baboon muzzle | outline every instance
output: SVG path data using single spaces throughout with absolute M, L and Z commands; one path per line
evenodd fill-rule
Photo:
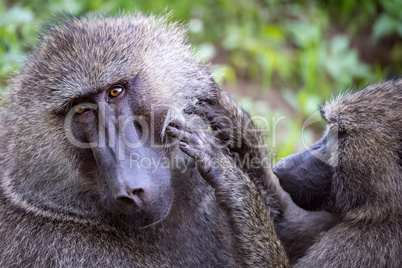
M 140 139 L 141 131 L 131 122 L 125 125 L 111 124 L 106 124 L 105 146 L 98 145 L 91 147 L 97 164 L 101 189 L 102 193 L 109 197 L 109 202 L 113 203 L 113 207 L 123 214 L 130 214 L 142 209 L 162 195 L 168 185 L 163 178 L 168 178 L 170 174 L 167 169 L 158 169 L 150 165 L 142 166 L 137 163 L 133 165 L 131 161 L 131 156 L 136 155 L 142 159 L 146 159 L 145 163 L 157 163 L 156 154 L 152 153 L 152 148 L 147 148 L 141 143 Z M 111 137 L 114 137 L 114 141 L 111 141 Z M 159 180 L 154 179 L 159 177 Z
M 317 155 L 325 155 L 326 151 L 326 139 L 323 138 L 308 149 L 296 154 L 291 155 L 283 159 L 273 167 L 273 172 L 278 178 L 283 189 L 289 193 L 295 203 L 302 208 L 309 210 L 320 210 L 322 206 L 327 200 L 329 198 L 332 174 L 332 169 L 330 165 L 322 161 Z

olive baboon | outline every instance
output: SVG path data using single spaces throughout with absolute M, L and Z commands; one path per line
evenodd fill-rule
M 263 200 L 275 221 L 276 228 L 280 239 L 284 245 L 291 263 L 295 263 L 315 241 L 319 233 L 328 229 L 334 225 L 338 219 L 336 215 L 323 211 L 307 211 L 296 206 L 290 197 L 281 187 L 275 176 L 273 176 L 269 165 L 270 161 L 265 147 L 263 138 L 259 129 L 253 123 L 248 113 L 239 107 L 231 97 L 217 86 L 213 89 L 197 97 L 200 100 L 194 105 L 190 105 L 186 108 L 186 112 L 191 114 L 194 113 L 202 117 L 210 125 L 217 140 L 225 144 L 231 158 L 242 171 L 246 173 L 255 186 L 256 185 L 263 198 Z
M 255 187 L 239 169 L 232 165 L 226 168 L 216 166 L 216 172 L 210 173 L 198 167 L 203 176 L 216 189 L 211 188 L 195 168 L 193 159 L 178 149 L 176 132 L 187 133 L 185 129 L 170 127 L 165 130 L 169 123 L 181 120 L 192 121 L 197 115 L 186 115 L 182 109 L 196 101 L 196 96 L 205 95 L 216 87 L 209 73 L 194 61 L 184 33 L 179 27 L 164 20 L 138 14 L 130 17 L 79 19 L 72 18 L 49 29 L 21 72 L 10 84 L 8 104 L 2 109 L 0 128 L 0 240 L 4 244 L 0 249 L 0 267 L 216 267 L 242 265 L 287 266 L 285 255 L 273 229 L 273 224 Z M 184 149 L 190 156 L 202 159 L 195 151 Z M 238 178 L 229 184 L 226 176 Z M 201 144 L 207 146 L 209 141 L 206 137 Z M 203 132 L 193 132 L 201 138 Z M 216 153 L 217 158 L 223 158 L 222 154 Z
M 332 228 L 320 234 L 313 245 L 308 249 L 307 254 L 298 261 L 296 267 L 402 267 L 402 79 L 382 82 L 350 95 L 342 95 L 321 108 L 321 113 L 327 124 L 326 133 L 322 139 L 304 152 L 284 158 L 280 168 L 274 168 L 282 186 L 300 207 L 310 210 L 326 210 L 338 216 L 339 220 Z
M 263 195 L 268 191 L 268 205 L 274 213 L 278 233 L 287 250 L 291 263 L 298 267 L 401 267 L 401 181 L 401 150 L 402 142 L 400 126 L 402 122 L 401 103 L 402 80 L 394 80 L 372 86 L 356 94 L 342 96 L 328 104 L 321 110 L 329 125 L 328 131 L 324 138 L 303 153 L 285 158 L 281 165 L 276 166 L 275 171 L 281 180 L 281 184 L 297 204 L 308 211 L 300 209 L 289 199 L 289 195 L 282 193 L 270 176 L 270 170 L 258 165 L 242 167 Z M 186 110 L 198 114 L 206 119 L 215 131 L 215 137 L 226 143 L 230 152 L 241 166 L 245 154 L 250 158 L 266 159 L 265 149 L 261 149 L 262 139 L 253 125 L 249 116 L 221 91 L 217 90 L 208 95 L 199 97 L 200 101 Z M 273 189 L 277 189 L 274 202 L 270 201 Z M 279 166 L 285 167 L 282 171 Z

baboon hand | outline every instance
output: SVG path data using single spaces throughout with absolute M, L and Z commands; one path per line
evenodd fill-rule
M 215 99 L 200 99 L 195 105 L 191 104 L 185 108 L 185 112 L 189 114 L 195 114 L 199 116 L 211 127 L 213 136 L 229 148 L 233 147 L 232 145 L 234 144 L 236 139 L 234 134 L 237 128 L 238 128 L 236 119 L 231 111 L 226 108 L 222 103 Z
M 220 146 L 213 135 L 209 131 L 209 129 L 201 128 L 197 128 L 194 126 L 190 126 L 180 122 L 172 122 L 166 129 L 168 135 L 180 141 L 179 146 L 182 151 L 194 159 L 196 167 L 200 173 L 209 184 L 216 189 L 219 187 L 219 179 L 225 171 L 227 165 L 233 165 L 230 161 L 223 153 L 219 147 Z

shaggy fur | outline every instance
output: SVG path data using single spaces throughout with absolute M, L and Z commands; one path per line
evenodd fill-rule
M 322 109 L 322 113 L 328 124 L 327 132 L 335 134 L 338 139 L 337 149 L 331 151 L 331 157 L 330 161 L 333 166 L 333 177 L 329 203 L 325 208 L 339 216 L 340 222 L 329 230 L 321 234 L 317 241 L 308 251 L 306 255 L 297 263 L 296 267 L 402 267 L 402 259 L 402 139 L 402 80 L 392 80 L 369 86 L 365 89 L 353 94 L 341 96 L 326 104 Z
M 232 267 L 237 263 L 246 263 L 253 266 L 253 244 L 246 241 L 259 239 L 258 234 L 248 232 L 251 225 L 260 224 L 258 209 L 245 221 L 240 214 L 236 216 L 238 231 L 232 232 L 230 214 L 220 205 L 224 200 L 216 201 L 213 190 L 192 165 L 192 159 L 181 152 L 177 146 L 169 147 L 165 144 L 172 140 L 165 136 L 165 127 L 171 120 L 191 118 L 183 112 L 183 108 L 195 103 L 199 95 L 206 95 L 217 88 L 208 72 L 193 60 L 190 46 L 185 43 L 185 32 L 174 24 L 169 24 L 163 19 L 137 14 L 129 17 L 78 19 L 72 18 L 48 30 L 20 73 L 10 84 L 8 104 L 2 109 L 0 132 L 0 240 L 4 244 L 0 249 L 0 267 Z M 135 219 L 117 214 L 108 214 L 103 206 L 99 182 L 99 174 L 90 152 L 72 146 L 64 130 L 65 115 L 75 99 L 101 91 L 116 83 L 127 84 L 133 97 L 132 102 L 136 104 L 147 122 L 155 127 L 156 140 L 164 146 L 159 151 L 160 156 L 172 158 L 179 156 L 184 159 L 180 166 L 170 170 L 174 197 L 169 214 L 162 222 L 145 228 L 135 228 Z M 283 251 L 271 227 L 267 227 L 262 243 L 265 247 L 265 266 L 286 265 Z M 254 201 L 245 196 L 246 202 L 242 205 L 254 207 Z M 266 226 L 270 224 L 264 209 L 261 213 Z M 247 252 L 236 249 L 250 247 Z M 259 257 L 255 264 L 261 264 Z
M 267 205 L 274 217 L 278 234 L 285 247 L 291 262 L 297 267 L 402 267 L 402 261 L 402 194 L 402 152 L 402 79 L 383 82 L 370 86 L 360 92 L 342 95 L 322 107 L 322 113 L 328 124 L 326 139 L 331 152 L 328 161 L 333 168 L 332 173 L 331 191 L 323 207 L 324 211 L 306 211 L 296 206 L 292 200 L 271 177 L 269 168 L 241 166 L 263 195 L 268 194 L 269 201 L 274 196 L 274 202 L 268 201 Z M 215 131 L 215 137 L 228 145 L 229 153 L 236 159 L 252 158 L 263 159 L 267 157 L 261 136 L 247 114 L 236 106 L 229 97 L 200 97 L 202 101 L 188 110 L 206 118 Z M 217 103 L 215 99 L 224 100 Z
M 226 149 L 226 153 L 230 158 L 249 178 L 258 189 L 266 206 L 274 220 L 278 235 L 284 246 L 291 263 L 293 263 L 299 258 L 304 255 L 306 251 L 314 242 L 318 234 L 334 225 L 337 220 L 337 216 L 324 211 L 307 211 L 300 208 L 295 204 L 287 193 L 283 191 L 276 177 L 272 173 L 270 166 L 270 160 L 268 156 L 260 130 L 253 123 L 248 113 L 239 107 L 234 100 L 224 92 L 217 90 L 198 97 L 199 101 L 195 105 L 191 105 L 185 110 L 189 113 L 194 113 L 204 118 L 213 129 L 213 133 L 218 142 L 224 144 Z
M 243 257 L 236 260 L 240 267 L 265 267 L 268 265 L 274 267 L 283 267 L 287 266 L 287 262 L 282 245 L 277 238 L 276 233 L 272 219 L 255 184 L 251 182 L 248 176 L 239 168 L 234 160 L 224 152 L 226 145 L 221 144 L 222 140 L 218 140 L 208 131 L 190 126 L 179 126 L 168 127 L 168 134 L 173 137 L 181 141 L 180 146 L 181 150 L 193 158 L 197 168 L 200 173 L 215 190 L 215 195 L 219 204 L 227 214 L 230 224 L 229 224 L 231 232 L 234 236 L 234 242 L 233 255 Z

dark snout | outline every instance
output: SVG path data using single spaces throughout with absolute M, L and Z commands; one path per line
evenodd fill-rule
M 108 136 L 116 138 L 112 145 L 106 140 L 105 146 L 94 146 L 92 150 L 97 163 L 98 168 L 103 199 L 108 200 L 106 205 L 111 204 L 111 206 L 105 207 L 110 210 L 116 209 L 119 213 L 126 214 L 131 214 L 136 212 L 151 204 L 158 198 L 159 198 L 169 185 L 170 181 L 170 173 L 168 169 L 159 168 L 156 164 L 160 162 L 157 155 L 151 149 L 140 143 L 140 132 L 131 122 L 124 126 L 124 132 L 119 130 L 118 126 L 109 124 L 106 134 L 114 131 L 114 135 Z M 123 132 L 126 136 L 121 136 Z
M 147 175 L 147 170 L 135 169 L 136 170 L 128 169 L 122 171 L 120 167 L 117 172 L 118 174 L 109 178 L 110 189 L 109 189 L 114 206 L 123 214 L 130 214 L 139 210 L 152 203 L 159 195 L 160 188 L 151 184 L 152 179 L 148 173 Z
M 280 161 L 274 166 L 273 171 L 278 178 L 283 189 L 289 193 L 295 203 L 299 206 L 307 210 L 321 210 L 327 202 L 330 196 L 332 172 L 331 166 L 318 157 L 307 150 L 300 153 L 288 156 Z M 311 148 L 322 155 L 325 154 L 326 141 L 325 139 L 314 144 Z

